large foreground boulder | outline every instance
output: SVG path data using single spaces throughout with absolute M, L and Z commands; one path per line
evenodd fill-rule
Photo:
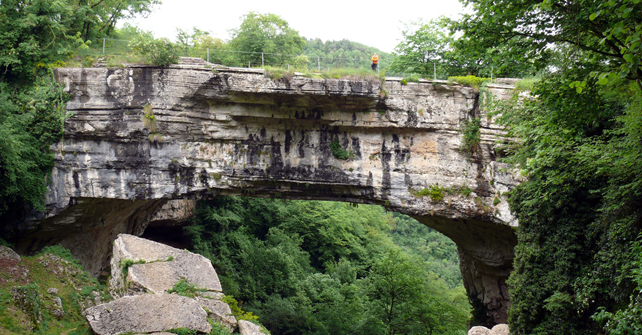
M 109 289 L 117 300 L 87 309 L 84 313 L 94 332 L 100 335 L 108 335 L 125 333 L 164 334 L 171 329 L 184 328 L 205 333 L 211 332 L 212 327 L 208 321 L 217 322 L 232 332 L 237 329 L 237 322 L 228 304 L 222 301 L 224 297 L 218 277 L 210 261 L 202 256 L 131 235 L 121 234 L 113 243 L 112 276 Z
M 159 332 L 179 328 L 185 328 L 209 334 L 212 328 L 207 319 L 207 313 L 193 299 L 173 294 L 148 294 L 144 295 L 122 297 L 112 302 L 88 308 L 85 312 L 86 317 L 93 331 L 100 335 L 112 335 L 129 332 L 140 333 Z
M 197 254 L 131 235 L 120 234 L 114 242 L 111 268 L 110 293 L 115 297 L 148 293 L 163 293 L 171 289 L 180 279 L 184 279 L 201 290 L 219 292 L 223 291 L 217 275 L 209 259 Z

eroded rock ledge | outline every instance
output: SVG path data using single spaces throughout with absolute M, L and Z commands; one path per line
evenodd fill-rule
M 33 220 L 33 232 L 23 240 L 22 250 L 36 249 L 44 244 L 61 243 L 75 252 L 89 269 L 96 273 L 107 264 L 110 245 L 118 233 L 141 234 L 159 209 L 170 199 L 195 199 L 220 195 L 243 195 L 307 199 L 320 199 L 380 204 L 391 210 L 408 214 L 447 235 L 458 244 L 462 270 L 469 295 L 485 318 L 480 324 L 490 325 L 506 321 L 507 296 L 505 282 L 511 267 L 516 240 L 511 226 L 517 225 L 502 194 L 518 183 L 495 158 L 494 142 L 503 133 L 479 105 L 479 94 L 471 88 L 438 82 L 401 83 L 399 79 L 390 78 L 384 81 L 314 79 L 297 76 L 275 80 L 266 77 L 262 70 L 232 69 L 201 64 L 160 68 L 141 66 L 122 68 L 60 68 L 55 76 L 72 98 L 67 107 L 72 116 L 66 121 L 64 140 L 54 147 L 56 161 L 44 216 Z M 462 124 L 472 118 L 481 119 L 481 143 L 473 155 L 462 151 Z M 417 191 L 434 185 L 451 190 L 469 188 L 473 193 L 452 192 L 439 201 L 413 195 Z M 509 94 L 512 87 L 491 84 L 488 90 L 499 97 Z M 337 148 L 348 154 L 348 159 L 337 159 Z

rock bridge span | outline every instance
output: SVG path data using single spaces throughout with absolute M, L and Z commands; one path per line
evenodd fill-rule
M 23 241 L 22 250 L 34 250 L 45 244 L 61 243 L 79 256 L 86 267 L 97 274 L 107 263 L 111 242 L 118 233 L 142 234 L 155 213 L 174 199 L 196 199 L 226 195 L 268 196 L 295 199 L 315 199 L 380 204 L 391 210 L 407 214 L 450 237 L 457 244 L 465 286 L 482 324 L 505 322 L 509 300 L 505 282 L 512 267 L 513 251 L 516 240 L 512 227 L 517 224 L 502 195 L 519 182 L 496 161 L 493 144 L 503 132 L 479 105 L 479 94 L 472 88 L 438 82 L 401 83 L 400 79 L 317 79 L 294 75 L 272 80 L 260 70 L 216 67 L 206 64 L 182 64 L 164 68 L 137 66 L 122 68 L 57 68 L 56 77 L 71 97 L 66 109 L 73 115 L 66 120 L 64 140 L 54 146 L 55 163 L 44 215 L 32 219 L 33 229 Z M 481 141 L 472 155 L 462 149 L 462 126 L 473 118 L 481 119 Z M 442 200 L 419 196 L 416 192 L 438 186 L 444 191 Z M 511 87 L 491 84 L 487 89 L 497 96 L 509 95 Z M 467 188 L 472 192 L 456 192 Z

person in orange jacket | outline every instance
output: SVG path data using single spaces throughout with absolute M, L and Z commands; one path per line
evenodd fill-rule
M 371 66 L 373 71 L 375 71 L 377 70 L 378 62 L 379 59 L 377 53 L 374 53 L 373 57 L 372 55 L 372 61 Z

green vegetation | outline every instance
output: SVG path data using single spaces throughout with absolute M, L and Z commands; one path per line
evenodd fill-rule
M 357 69 L 362 70 L 366 73 L 373 74 L 370 66 L 371 58 L 374 53 L 378 53 L 380 60 L 380 69 L 384 69 L 390 65 L 396 56 L 392 54 L 384 52 L 376 48 L 363 45 L 359 43 L 346 40 L 334 41 L 326 41 L 324 42 L 319 39 L 306 39 L 306 44 L 302 53 L 310 60 L 309 68 L 315 70 L 321 70 L 321 72 L 332 71 L 335 69 Z
M 642 25 L 640 1 L 584 1 L 574 2 L 530 1 L 522 2 L 475 0 L 468 2 L 473 10 L 452 26 L 462 34 L 457 47 L 468 54 L 487 55 L 491 51 L 499 62 L 491 62 L 496 69 L 521 63 L 530 63 L 540 79 L 524 85 L 531 88 L 532 98 L 490 103 L 515 141 L 506 146 L 507 159 L 529 179 L 509 193 L 508 202 L 520 221 L 514 266 L 509 282 L 512 305 L 508 313 L 512 334 L 636 334 L 642 329 L 640 314 L 640 283 L 641 255 L 639 245 L 642 216 L 639 205 L 642 200 L 642 113 L 642 70 L 640 66 Z
M 472 118 L 472 120 L 464 119 L 461 126 L 462 136 L 462 149 L 466 152 L 471 155 L 475 154 L 478 150 L 481 139 L 481 130 L 480 132 L 481 124 L 481 120 L 478 118 Z
M 284 67 L 290 64 L 296 66 L 306 62 L 300 59 L 296 62 L 294 57 L 302 52 L 305 45 L 305 41 L 296 30 L 292 29 L 287 22 L 277 15 L 273 14 L 261 14 L 254 12 L 250 12 L 244 16 L 240 27 L 231 31 L 232 38 L 230 42 L 230 47 L 234 50 L 240 52 L 236 56 L 240 65 L 245 67 L 249 63 L 258 66 L 268 64 L 273 66 L 278 65 Z
M 274 199 L 217 197 L 214 201 L 200 203 L 192 225 L 185 228 L 195 251 L 211 259 L 219 275 L 227 299 L 234 295 L 237 305 L 259 317 L 261 321 L 274 335 L 295 333 L 316 334 L 413 334 L 418 333 L 465 334 L 469 307 L 459 274 L 456 247 L 446 238 L 406 216 L 388 213 L 381 207 L 317 201 L 287 201 Z
M 112 35 L 118 19 L 132 15 L 149 13 L 152 7 L 159 2 L 155 0 L 95 1 L 31 1 L 27 2 L 11 0 L 0 3 L 0 108 L 0 198 L 0 221 L 10 223 L 2 226 L 2 235 L 10 239 L 15 233 L 15 224 L 25 213 L 33 208 L 42 210 L 47 180 L 53 166 L 53 156 L 49 151 L 51 146 L 62 138 L 65 113 L 64 106 L 68 98 L 54 81 L 52 69 L 61 66 L 79 51 L 88 49 L 91 45 L 91 40 Z
M 482 78 L 470 75 L 466 76 L 456 76 L 448 77 L 449 84 L 453 84 L 455 83 L 460 85 L 467 86 L 477 89 L 481 88 L 485 83 L 490 82 L 490 78 Z
M 4 263 L 0 271 L 0 327 L 2 334 L 59 334 L 64 333 L 80 335 L 87 335 L 91 334 L 86 322 L 83 311 L 93 297 L 92 292 L 98 292 L 103 302 L 111 299 L 104 285 L 94 279 L 77 265 L 78 261 L 74 258 L 69 259 L 69 251 L 59 246 L 55 246 L 35 256 L 29 257 L 22 257 L 21 261 L 15 265 Z M 54 302 L 56 297 L 60 298 L 61 306 Z
M 149 133 L 148 137 L 150 142 L 158 142 L 162 141 L 162 135 L 157 131 L 156 118 L 153 112 L 153 108 L 152 108 L 151 104 L 146 104 L 143 109 L 143 115 L 142 119 L 144 127 L 148 129 Z
M 238 302 L 232 295 L 227 295 L 221 300 L 229 305 L 233 315 L 239 320 L 245 320 L 255 322 L 253 321 L 258 321 L 259 317 L 255 315 L 251 312 L 245 312 L 238 306 Z
M 351 151 L 342 149 L 341 145 L 338 140 L 335 140 L 330 143 L 330 148 L 334 157 L 338 159 L 345 160 L 353 159 L 354 155 Z
M 129 43 L 132 53 L 142 56 L 144 60 L 145 60 L 149 63 L 160 66 L 165 66 L 178 63 L 180 57 L 177 45 L 165 38 L 156 39 L 149 33 L 143 33 Z
M 195 285 L 189 282 L 185 279 L 181 278 L 172 288 L 167 291 L 167 293 L 176 293 L 179 295 L 191 298 L 194 298 L 199 290 Z
M 439 202 L 437 201 L 442 201 L 444 197 L 447 190 L 446 188 L 441 187 L 437 184 L 433 184 L 428 188 L 424 188 L 418 191 L 411 191 L 412 194 L 417 197 L 429 196 L 430 197 L 432 201 Z
M 516 90 L 521 91 L 528 91 L 532 90 L 534 86 L 541 78 L 537 77 L 532 77 L 528 78 L 525 78 L 520 80 L 515 83 L 515 86 Z

